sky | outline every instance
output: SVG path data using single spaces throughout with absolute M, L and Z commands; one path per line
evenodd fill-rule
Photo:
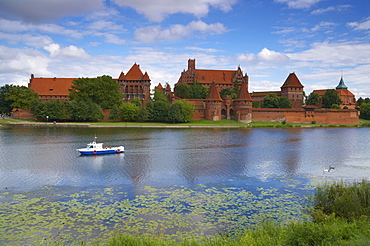
M 304 86 L 304 90 L 307 95 L 316 89 L 334 89 L 338 84 L 342 75 L 350 91 L 358 97 L 370 97 L 370 0 L 155 0 L 0 0 L 0 86 L 7 84 L 27 86 L 31 75 L 38 77 L 76 78 L 109 75 L 117 79 L 121 72 L 127 73 L 134 63 L 139 64 L 142 71 L 149 74 L 153 88 L 160 83 L 174 85 L 178 80 L 182 71 L 187 70 L 187 59 L 196 59 L 196 69 L 208 69 L 236 70 L 240 66 L 243 72 L 249 75 L 249 91 L 278 91 L 290 73 L 294 72 Z

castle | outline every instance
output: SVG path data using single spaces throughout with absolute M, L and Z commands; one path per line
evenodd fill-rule
M 119 77 L 116 81 L 120 84 L 120 91 L 124 96 L 124 101 L 127 102 L 131 101 L 131 100 L 136 97 L 140 99 L 144 105 L 150 100 L 150 89 L 151 81 L 147 72 L 143 73 L 141 70 L 139 65 L 135 63 L 125 75 L 122 71 Z M 28 87 L 37 93 L 38 93 L 40 99 L 44 101 L 53 100 L 68 100 L 68 96 L 70 92 L 73 81 L 79 78 L 37 78 L 32 74 L 29 82 Z
M 220 120 L 223 119 L 234 119 L 240 122 L 261 121 L 285 121 L 291 123 L 309 123 L 313 122 L 335 124 L 359 124 L 359 112 L 354 107 L 356 101 L 354 96 L 344 84 L 343 77 L 336 89 L 339 91 L 339 95 L 343 102 L 340 109 L 319 109 L 311 107 L 303 107 L 304 92 L 302 84 L 295 73 L 290 73 L 281 87 L 279 91 L 253 92 L 249 94 L 248 87 L 249 81 L 247 73 L 244 75 L 240 67 L 235 70 L 217 70 L 197 69 L 195 65 L 195 59 L 188 59 L 188 69 L 183 71 L 175 87 L 182 83 L 190 85 L 196 81 L 209 89 L 206 99 L 186 99 L 194 105 L 195 111 L 192 119 Z M 120 84 L 120 92 L 125 95 L 124 101 L 128 102 L 135 98 L 140 98 L 144 106 L 150 99 L 150 89 L 151 81 L 147 72 L 143 73 L 139 65 L 135 63 L 125 75 L 122 71 L 116 82 Z M 34 90 L 42 100 L 67 100 L 74 78 L 36 78 L 32 74 L 28 87 Z M 259 108 L 252 107 L 252 102 L 263 102 L 263 97 L 273 92 L 278 96 L 286 96 L 290 101 L 293 107 L 291 109 Z M 226 88 L 234 89 L 232 88 L 239 88 L 237 97 L 234 99 L 227 97 L 221 98 L 220 91 Z M 155 88 L 163 91 L 172 103 L 181 99 L 175 97 L 168 84 L 164 89 L 160 83 Z M 316 90 L 321 97 L 326 90 Z

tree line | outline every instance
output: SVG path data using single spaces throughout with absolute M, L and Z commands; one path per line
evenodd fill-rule
M 190 121 L 194 112 L 194 108 L 192 104 L 184 100 L 180 100 L 172 104 L 168 102 L 168 98 L 161 89 L 154 89 L 153 97 L 146 105 L 142 105 L 141 101 L 138 97 L 128 103 L 123 102 L 123 95 L 120 91 L 120 87 L 118 83 L 108 75 L 94 78 L 80 78 L 73 81 L 69 95 L 70 101 L 61 101 L 57 100 L 47 101 L 41 101 L 36 93 L 31 89 L 24 86 L 12 85 L 5 85 L 0 88 L 0 114 L 10 114 L 13 108 L 23 109 L 24 110 L 31 109 L 31 113 L 38 119 L 44 119 L 48 115 L 50 120 L 75 121 L 96 121 L 104 118 L 103 109 L 110 109 L 110 120 L 137 121 L 151 121 L 170 122 L 177 123 Z M 339 96 L 337 91 L 333 89 L 328 89 L 321 99 L 317 93 L 312 92 L 306 99 L 306 105 L 315 105 L 321 103 L 323 108 L 339 108 L 342 101 Z M 205 99 L 209 90 L 205 87 L 196 81 L 192 85 L 180 84 L 175 87 L 175 95 L 181 99 Z M 272 108 L 292 108 L 292 104 L 288 98 L 284 96 L 278 97 L 274 92 L 264 97 L 263 103 L 253 102 L 253 107 Z M 357 101 L 357 106 L 361 107 L 361 113 L 360 117 L 364 119 L 370 119 L 370 101 L 368 97 L 364 99 L 360 97 Z M 220 93 L 221 98 L 228 96 L 235 99 L 239 89 L 235 85 L 233 89 L 229 88 L 223 89 Z
M 190 121 L 194 112 L 194 106 L 189 102 L 184 100 L 180 100 L 172 104 L 168 102 L 167 96 L 161 90 L 155 90 L 153 99 L 144 106 L 139 98 L 135 98 L 130 102 L 123 102 L 123 94 L 120 93 L 120 87 L 118 83 L 109 76 L 104 75 L 96 78 L 80 78 L 73 81 L 69 95 L 69 101 L 52 100 L 48 101 L 41 101 L 37 93 L 30 89 L 24 86 L 6 85 L 0 88 L 0 110 L 1 114 L 10 114 L 13 108 L 28 110 L 38 119 L 46 119 L 58 121 L 97 121 L 104 118 L 103 110 L 107 108 L 110 112 L 110 119 L 114 120 L 135 121 L 139 120 L 144 121 L 169 122 L 177 123 Z

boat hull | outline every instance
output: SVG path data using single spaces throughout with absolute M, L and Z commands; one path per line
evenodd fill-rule
M 99 149 L 92 149 L 94 150 L 88 149 L 78 149 L 81 155 L 97 155 L 106 154 L 123 153 L 124 151 L 124 147 L 122 146 L 120 147 L 115 148 Z

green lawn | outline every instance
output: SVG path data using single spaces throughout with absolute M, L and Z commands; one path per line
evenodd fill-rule
M 112 122 L 108 121 L 106 122 L 102 121 L 98 122 L 57 122 L 57 124 L 70 124 L 72 125 L 81 124 L 99 127 L 105 126 L 108 127 L 176 127 L 225 127 L 260 128 L 279 128 L 302 127 L 346 127 L 369 126 L 370 124 L 370 120 L 361 120 L 361 124 L 357 125 L 332 125 L 322 124 L 288 123 L 284 124 L 279 122 L 266 122 L 254 121 L 250 123 L 243 123 L 232 120 L 209 121 L 207 120 L 193 120 L 187 123 L 178 123 L 174 124 L 172 123 L 150 122 Z M 35 123 L 44 124 L 47 122 L 37 122 L 34 120 L 30 120 L 11 118 L 6 119 L 0 119 L 0 125 L 15 124 L 29 123 L 30 124 Z M 52 122 L 48 122 L 48 124 L 52 124 Z

